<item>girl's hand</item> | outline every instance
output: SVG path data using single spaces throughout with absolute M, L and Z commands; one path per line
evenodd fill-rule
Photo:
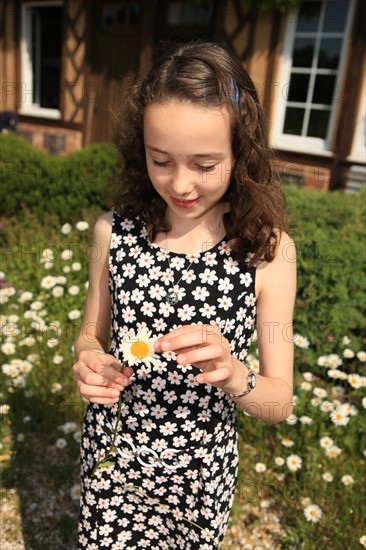
M 103 404 L 112 404 L 118 401 L 120 393 L 129 385 L 133 370 L 129 367 L 125 367 L 111 355 L 107 353 L 103 354 L 90 350 L 80 351 L 78 360 L 73 366 L 73 373 L 80 395 L 92 403 Z
M 155 352 L 162 352 L 172 351 L 178 353 L 177 360 L 177 364 L 191 364 L 199 368 L 203 372 L 196 376 L 196 380 L 200 383 L 208 383 L 229 392 L 238 392 L 240 387 L 242 387 L 245 374 L 243 365 L 231 355 L 229 342 L 222 334 L 215 325 L 199 325 L 188 325 L 181 327 L 158 339 L 155 343 Z

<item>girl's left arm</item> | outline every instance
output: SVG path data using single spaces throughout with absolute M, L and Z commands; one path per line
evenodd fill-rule
M 277 251 L 274 260 L 269 263 L 265 262 L 257 267 L 256 278 L 258 348 L 259 355 L 260 373 L 257 377 L 257 386 L 250 394 L 238 402 L 239 406 L 250 411 L 249 401 L 255 401 L 259 406 L 256 411 L 255 403 L 252 404 L 253 414 L 271 423 L 275 423 L 285 419 L 291 414 L 293 407 L 293 377 L 294 355 L 293 332 L 293 314 L 296 291 L 296 252 L 294 242 L 286 233 L 282 233 Z

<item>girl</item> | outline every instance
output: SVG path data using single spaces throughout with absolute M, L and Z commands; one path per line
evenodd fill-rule
M 82 492 L 78 546 L 88 550 L 157 548 L 216 549 L 224 538 L 234 494 L 238 468 L 236 408 L 273 424 L 284 419 L 292 412 L 292 380 L 293 360 L 292 319 L 295 291 L 295 263 L 293 242 L 285 232 L 284 198 L 272 177 L 271 158 L 254 84 L 239 62 L 220 45 L 198 42 L 179 45 L 159 59 L 145 77 L 129 81 L 118 142 L 125 166 L 114 212 L 101 216 L 95 225 L 94 240 L 101 253 L 100 259 L 90 265 L 90 279 L 81 331 L 75 345 L 77 361 L 73 369 L 80 394 L 90 402 L 85 417 L 81 449 Z M 255 326 L 257 330 L 260 368 L 257 375 L 244 362 Z

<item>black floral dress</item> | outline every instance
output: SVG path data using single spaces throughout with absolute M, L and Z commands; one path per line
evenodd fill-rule
M 211 550 L 218 547 L 224 536 L 234 495 L 238 466 L 236 406 L 221 390 L 209 385 L 198 384 L 195 379 L 198 369 L 190 365 L 177 365 L 174 352 L 164 352 L 152 367 L 135 366 L 131 385 L 123 393 L 124 406 L 115 446 L 112 465 L 92 471 L 97 461 L 110 447 L 118 406 L 89 404 L 85 417 L 81 446 L 81 500 L 78 548 L 90 550 L 111 549 L 176 549 Z M 238 264 L 231 256 L 230 249 L 224 240 L 208 250 L 194 255 L 188 255 L 169 252 L 169 262 L 166 250 L 149 242 L 146 229 L 140 222 L 124 219 L 114 212 L 109 262 L 112 303 L 112 326 L 111 353 L 118 357 L 120 346 L 129 330 L 148 329 L 155 338 L 183 325 L 194 324 L 212 325 L 212 331 L 220 330 L 231 343 L 232 354 L 240 360 L 245 359 L 255 324 L 255 268 Z M 177 303 L 171 306 L 165 299 L 171 287 L 170 268 L 179 289 Z

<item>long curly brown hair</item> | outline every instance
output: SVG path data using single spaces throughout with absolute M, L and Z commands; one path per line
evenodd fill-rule
M 135 75 L 127 77 L 124 83 L 124 94 L 121 110 L 117 118 L 116 139 L 123 167 L 119 172 L 118 187 L 114 203 L 117 210 L 121 215 L 131 218 L 138 217 L 149 229 L 149 237 L 153 241 L 158 231 L 170 230 L 166 217 L 166 203 L 155 190 L 149 179 L 146 165 L 143 130 L 143 117 L 146 106 L 153 102 L 161 103 L 173 99 L 188 101 L 205 106 L 226 106 L 231 114 L 232 124 L 232 147 L 234 162 L 228 189 L 222 200 L 230 204 L 230 211 L 224 214 L 224 223 L 228 240 L 234 256 L 241 261 L 251 252 L 250 263 L 255 264 L 263 260 L 272 262 L 282 230 L 286 230 L 285 200 L 280 185 L 274 180 L 272 169 L 273 155 L 269 147 L 259 100 L 252 80 L 239 61 L 221 45 L 210 42 L 195 42 L 178 44 L 163 53 L 145 76 Z

